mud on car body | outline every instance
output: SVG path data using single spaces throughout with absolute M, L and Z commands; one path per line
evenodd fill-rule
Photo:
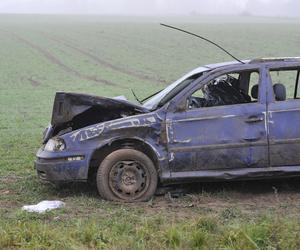
M 216 64 L 197 68 L 156 94 L 140 105 L 123 100 L 72 93 L 58 92 L 55 98 L 51 123 L 44 133 L 43 145 L 37 154 L 35 165 L 39 178 L 43 181 L 57 183 L 69 181 L 88 181 L 95 177 L 99 193 L 104 198 L 110 200 L 143 201 L 150 199 L 159 185 L 174 183 L 206 181 L 287 177 L 300 175 L 300 104 L 298 95 L 300 64 L 300 58 L 278 58 Z

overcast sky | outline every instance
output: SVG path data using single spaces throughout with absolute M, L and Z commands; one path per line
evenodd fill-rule
M 0 13 L 43 13 L 76 14 L 102 14 L 125 15 L 188 15 L 192 13 L 205 14 L 239 14 L 247 12 L 254 15 L 273 16 L 300 16 L 300 0 L 0 0 Z

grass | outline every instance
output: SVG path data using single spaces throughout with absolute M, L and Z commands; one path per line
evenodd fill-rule
M 0 50 L 0 184 L 0 249 L 20 248 L 25 249 L 162 249 L 300 249 L 300 195 L 299 181 L 206 184 L 191 190 L 189 194 L 176 199 L 167 195 L 156 197 L 148 203 L 136 204 L 123 204 L 108 202 L 99 199 L 94 187 L 85 184 L 71 185 L 61 189 L 41 185 L 36 179 L 33 164 L 35 154 L 41 142 L 41 133 L 49 121 L 55 92 L 59 90 L 89 93 L 107 96 L 125 95 L 132 99 L 131 87 L 141 98 L 165 86 L 189 70 L 204 64 L 232 60 L 212 47 L 191 37 L 160 27 L 157 22 L 173 23 L 219 42 L 240 58 L 252 58 L 264 56 L 299 56 L 300 21 L 296 19 L 234 18 L 191 17 L 187 18 L 114 18 L 90 16 L 33 16 L 1 15 L 0 20 L 1 45 Z M 26 204 L 33 204 L 46 199 L 61 199 L 67 204 L 64 209 L 40 215 L 23 213 L 20 208 Z
M 120 205 L 117 212 L 105 211 L 111 214 L 105 219 L 93 214 L 87 218 L 78 218 L 65 221 L 63 217 L 66 211 L 53 212 L 42 215 L 34 215 L 17 212 L 14 221 L 10 219 L 3 224 L 0 231 L 0 244 L 2 248 L 9 247 L 14 247 L 46 249 L 140 249 L 234 249 L 300 249 L 299 234 L 300 228 L 298 222 L 284 218 L 277 218 L 272 216 L 259 218 L 255 221 L 235 221 L 222 224 L 220 216 L 210 217 L 201 213 L 191 223 L 180 219 L 175 219 L 161 213 L 150 216 L 142 216 L 142 212 L 124 208 Z

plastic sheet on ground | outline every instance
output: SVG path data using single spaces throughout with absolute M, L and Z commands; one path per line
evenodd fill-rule
M 61 208 L 65 206 L 65 203 L 61 201 L 56 200 L 52 201 L 48 201 L 46 200 L 34 205 L 26 205 L 22 207 L 22 210 L 29 212 L 33 212 L 42 213 L 55 209 Z

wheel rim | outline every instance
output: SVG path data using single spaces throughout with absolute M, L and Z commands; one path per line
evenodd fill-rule
M 128 200 L 132 199 L 136 199 L 140 197 L 144 194 L 147 189 L 149 185 L 149 181 L 147 168 L 144 165 L 137 161 L 131 160 L 124 161 L 120 161 L 114 164 L 110 172 L 109 180 L 109 184 L 112 191 L 116 196 L 122 199 L 126 199 Z

